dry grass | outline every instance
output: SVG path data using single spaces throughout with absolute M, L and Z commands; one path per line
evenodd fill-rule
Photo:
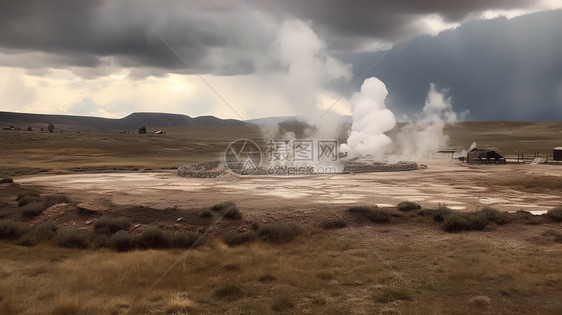
M 561 311 L 558 299 L 562 276 L 558 265 L 559 257 L 557 252 L 546 250 L 548 245 L 530 244 L 515 248 L 504 244 L 512 239 L 470 237 L 456 234 L 440 241 L 438 230 L 431 237 L 405 238 L 382 236 L 370 245 L 358 239 L 355 232 L 342 230 L 338 239 L 330 233 L 309 234 L 295 242 L 278 245 L 257 242 L 230 248 L 217 241 L 194 249 L 151 292 L 146 289 L 182 254 L 180 250 L 149 250 L 120 253 L 104 250 L 73 250 L 43 245 L 29 248 L 0 243 L 0 312 L 5 313 L 61 313 L 72 312 L 88 314 L 128 312 L 134 314 L 156 311 L 162 313 L 287 312 L 336 313 L 340 312 L 369 313 L 389 312 L 422 314 L 429 313 L 480 313 L 483 308 L 492 313 L 505 312 L 524 312 L 557 313 Z M 373 229 L 367 226 L 357 231 L 362 234 Z
M 485 184 L 489 187 L 498 186 L 502 186 L 521 191 L 535 193 L 546 193 L 559 192 L 562 188 L 562 180 L 557 176 L 546 176 L 512 175 L 507 175 L 502 177 L 490 178 Z

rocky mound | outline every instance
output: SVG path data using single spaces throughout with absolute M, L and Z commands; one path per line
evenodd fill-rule
M 219 161 L 205 161 L 205 162 L 183 165 L 178 168 L 178 175 L 183 177 L 202 178 L 216 178 L 223 174 L 227 170 L 222 166 L 220 165 Z
M 410 171 L 419 169 L 417 163 L 413 162 L 407 162 L 403 161 L 395 163 L 372 162 L 366 161 L 345 161 L 344 164 L 344 168 L 342 173 L 347 174 L 357 173 L 372 172 L 387 172 Z

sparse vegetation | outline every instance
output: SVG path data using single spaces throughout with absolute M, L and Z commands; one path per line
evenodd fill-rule
M 446 231 L 451 232 L 456 232 L 466 230 L 466 231 L 475 230 L 482 230 L 488 225 L 489 221 L 485 214 L 481 212 L 472 212 L 468 213 L 460 212 L 454 212 L 445 216 L 443 222 L 442 228 Z
M 358 206 L 354 207 L 349 207 L 348 212 L 360 214 L 371 221 L 377 223 L 388 223 L 391 219 L 391 215 L 387 212 L 378 208 L 377 206 Z
M 503 213 L 499 211 L 496 209 L 489 207 L 484 207 L 483 209 L 479 211 L 479 213 L 486 217 L 488 220 L 493 222 L 499 225 L 501 225 L 505 224 L 509 222 L 509 216 L 507 213 Z
M 562 221 L 562 207 L 558 207 L 553 209 L 547 211 L 547 212 L 546 216 L 551 219 L 555 221 L 560 222 Z
M 47 195 L 42 198 L 45 201 L 46 207 L 50 207 L 57 204 L 63 204 L 61 203 L 71 204 L 72 200 L 67 196 L 63 194 L 55 194 L 53 195 Z
M 46 222 L 39 223 L 39 224 L 35 226 L 31 232 L 32 232 L 35 237 L 38 241 L 47 241 L 51 240 L 56 236 L 58 228 L 54 222 L 50 221 L 46 221 Z
M 14 183 L 13 179 L 11 178 L 3 178 L 1 179 L 0 180 L 0 184 L 13 183 Z
M 139 235 L 137 240 L 139 248 L 144 249 L 159 249 L 168 248 L 170 245 L 170 236 L 161 229 L 156 227 L 151 226 L 147 226 L 143 232 L 143 233 Z
M 542 233 L 543 236 L 552 237 L 555 243 L 562 243 L 562 233 L 559 231 L 553 229 L 549 229 Z
M 181 248 L 187 249 L 194 245 L 199 238 L 200 237 L 196 234 L 189 232 L 180 232 L 172 234 L 171 235 L 170 240 L 170 244 L 172 247 Z
M 411 301 L 413 298 L 411 293 L 405 288 L 401 288 L 385 287 L 378 292 L 374 296 L 374 300 L 379 303 L 388 303 L 398 301 Z
M 322 228 L 325 229 L 339 229 L 347 227 L 348 224 L 347 221 L 346 221 L 342 219 L 332 219 L 330 220 L 326 220 L 321 223 Z
M 265 225 L 259 229 L 257 233 L 260 239 L 265 242 L 272 243 L 283 243 L 292 241 L 296 237 L 302 233 L 302 231 L 296 224 L 290 223 L 271 223 Z
M 241 213 L 234 202 L 228 201 L 229 202 L 225 202 L 214 205 L 211 208 L 211 210 L 216 212 L 220 212 L 223 217 L 228 219 L 237 220 L 241 219 L 242 216 Z
M 117 251 L 122 252 L 128 251 L 136 247 L 136 240 L 134 236 L 123 230 L 119 230 L 109 238 L 108 243 L 111 248 Z
M 276 312 L 285 312 L 295 307 L 295 304 L 292 299 L 286 296 L 283 296 L 275 298 L 271 306 L 271 309 Z
M 239 285 L 235 284 L 226 284 L 215 290 L 215 294 L 214 294 L 217 298 L 224 299 L 232 301 L 240 298 L 244 295 L 243 291 Z
M 248 231 L 241 233 L 234 231 L 233 232 L 229 232 L 223 235 L 222 240 L 223 242 L 229 246 L 238 246 L 247 243 L 252 242 L 258 239 L 258 234 L 254 231 Z
M 16 239 L 28 231 L 27 227 L 23 224 L 19 222 L 16 222 L 12 220 L 0 220 L 0 239 Z
M 47 130 L 50 132 L 48 133 L 53 133 L 55 129 L 55 126 L 51 123 L 50 123 L 47 128 Z
M 36 201 L 28 203 L 25 205 L 21 207 L 21 212 L 24 217 L 32 217 L 40 215 L 47 207 L 45 201 L 41 200 L 40 201 Z
M 55 238 L 56 243 L 61 247 L 74 248 L 88 248 L 90 239 L 86 232 L 77 230 L 65 230 L 59 232 Z
M 17 196 L 16 201 L 18 201 L 18 207 L 21 207 L 33 202 L 38 202 L 42 201 L 41 197 L 38 193 L 34 192 L 24 192 L 26 193 L 21 193 Z
M 412 211 L 421 209 L 421 207 L 419 204 L 409 201 L 402 201 L 404 202 L 400 202 L 397 207 L 399 211 Z
M 98 234 L 102 234 L 111 235 L 117 232 L 122 230 L 126 231 L 130 229 L 132 223 L 128 219 L 121 217 L 104 217 L 94 222 L 94 232 Z
M 208 209 L 203 209 L 205 210 L 202 210 L 199 214 L 200 217 L 205 218 L 211 218 L 213 217 L 213 213 Z
M 437 222 L 443 222 L 445 217 L 450 214 L 454 212 L 454 211 L 443 205 L 439 205 L 436 209 L 423 209 L 417 213 L 423 216 L 431 216 Z

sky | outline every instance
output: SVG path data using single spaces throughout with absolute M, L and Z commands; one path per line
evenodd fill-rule
M 376 1 L 310 0 L 248 0 L 238 1 L 216 0 L 154 0 L 14 1 L 0 0 L 0 111 L 85 115 L 118 118 L 134 112 L 162 112 L 186 114 L 191 116 L 212 115 L 222 118 L 246 119 L 289 115 L 319 117 L 324 111 L 350 116 L 352 94 L 358 91 L 365 78 L 375 76 L 385 84 L 388 91 L 386 105 L 400 121 L 413 121 L 422 110 L 430 87 L 446 92 L 456 112 L 466 113 L 465 118 L 471 120 L 562 121 L 562 31 L 562 1 L 556 0 L 380 0 Z

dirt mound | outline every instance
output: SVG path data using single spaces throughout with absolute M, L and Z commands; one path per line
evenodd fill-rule
M 229 170 L 225 170 L 223 173 L 216 177 L 217 182 L 218 181 L 225 182 L 237 182 L 241 180 L 241 176 Z
M 205 162 L 183 165 L 178 168 L 178 175 L 183 177 L 202 178 L 216 178 L 225 173 L 226 169 L 220 165 L 219 161 L 205 161 Z

